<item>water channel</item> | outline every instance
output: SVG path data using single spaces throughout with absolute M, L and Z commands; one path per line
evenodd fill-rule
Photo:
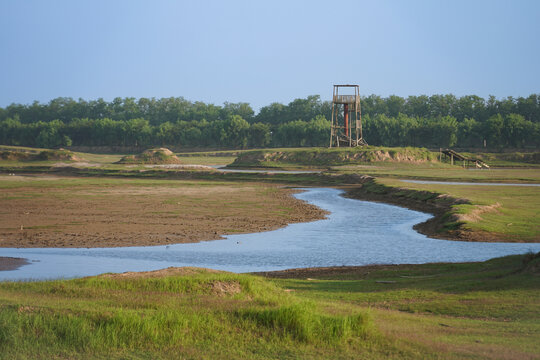
M 449 241 L 429 238 L 413 230 L 412 225 L 429 219 L 431 215 L 390 205 L 343 198 L 339 189 L 313 188 L 294 196 L 332 212 L 327 219 L 308 223 L 293 224 L 278 230 L 260 233 L 231 235 L 222 240 L 164 246 L 84 249 L 34 248 L 20 249 L 10 248 L 0 249 L 0 256 L 27 258 L 31 263 L 16 270 L 0 272 L 0 280 L 19 280 L 69 278 L 86 276 L 109 272 L 144 271 L 165 268 L 171 266 L 193 266 L 239 272 L 278 270 L 292 268 L 351 265 L 478 261 L 506 255 L 540 251 L 540 243 L 527 244 L 519 243 L 482 243 Z

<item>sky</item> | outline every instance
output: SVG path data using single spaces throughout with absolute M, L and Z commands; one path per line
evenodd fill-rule
M 256 110 L 273 102 L 288 103 L 296 98 L 319 94 L 324 101 L 331 98 L 333 84 L 358 84 L 362 95 L 376 94 L 385 97 L 393 94 L 401 96 L 442 94 L 514 97 L 540 93 L 540 1 L 532 0 L 411 0 L 335 1 L 271 0 L 187 1 L 147 0 L 0 0 L 0 106 L 16 103 L 29 104 L 35 101 L 45 103 L 57 97 L 111 100 L 116 97 L 178 97 L 220 105 L 226 102 L 249 102 Z

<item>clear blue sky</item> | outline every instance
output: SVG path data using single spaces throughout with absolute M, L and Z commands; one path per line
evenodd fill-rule
M 88 99 L 123 97 L 163 97 L 178 96 L 218 104 L 225 102 L 249 102 L 256 109 L 275 101 L 284 103 L 313 94 L 330 99 L 333 83 L 355 83 L 360 85 L 362 95 L 377 94 L 383 96 L 394 94 L 401 96 L 442 93 L 505 97 L 540 93 L 540 1 L 456 0 L 320 1 L 270 0 L 220 1 L 52 0 L 48 1 L 0 0 L 0 106 L 16 103 L 46 102 L 60 96 Z

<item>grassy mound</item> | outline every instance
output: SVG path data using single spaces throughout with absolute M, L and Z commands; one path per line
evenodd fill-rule
M 369 333 L 369 323 L 365 313 L 335 314 L 308 301 L 302 300 L 278 287 L 270 280 L 250 275 L 242 275 L 191 268 L 186 271 L 168 271 L 137 276 L 107 275 L 67 281 L 0 283 L 0 294 L 3 304 L 0 308 L 0 353 L 7 357 L 16 356 L 20 358 L 93 358 L 103 356 L 110 358 L 132 358 L 128 355 L 148 353 L 173 358 L 219 358 L 251 358 L 258 353 L 266 353 L 269 358 L 281 358 L 284 353 L 296 353 L 299 346 L 322 349 L 329 344 L 333 346 L 345 346 L 349 340 L 361 341 L 361 337 Z
M 154 149 L 150 149 L 146 150 L 141 154 L 135 155 L 124 156 L 121 160 L 116 163 L 120 164 L 181 164 L 181 162 L 177 156 L 175 156 L 173 152 L 168 149 L 164 148 L 158 148 Z
M 347 148 L 317 148 L 295 149 L 271 150 L 259 150 L 243 152 L 237 158 L 230 166 L 243 167 L 277 167 L 290 165 L 311 166 L 327 166 L 381 162 L 394 162 L 417 163 L 429 162 L 437 160 L 437 155 L 424 148 L 393 148 L 375 147 L 367 146 L 369 147 Z
M 62 149 L 58 150 L 47 150 L 41 151 L 37 153 L 28 151 L 18 151 L 8 150 L 0 151 L 0 160 L 17 161 L 82 161 L 74 153 L 68 150 Z

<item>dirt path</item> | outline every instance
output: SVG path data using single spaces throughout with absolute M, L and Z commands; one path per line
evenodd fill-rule
M 296 191 L 267 184 L 243 183 L 223 183 L 156 180 L 143 182 L 121 179 L 103 179 L 104 185 L 99 184 L 100 179 L 71 179 L 67 185 L 62 182 L 62 178 L 46 179 L 39 178 L 16 180 L 10 177 L 9 186 L 0 179 L 0 197 L 2 204 L 0 211 L 0 247 L 108 247 L 158 245 L 194 242 L 217 239 L 226 234 L 267 231 L 285 226 L 290 223 L 303 222 L 324 218 L 325 211 L 290 196 Z

